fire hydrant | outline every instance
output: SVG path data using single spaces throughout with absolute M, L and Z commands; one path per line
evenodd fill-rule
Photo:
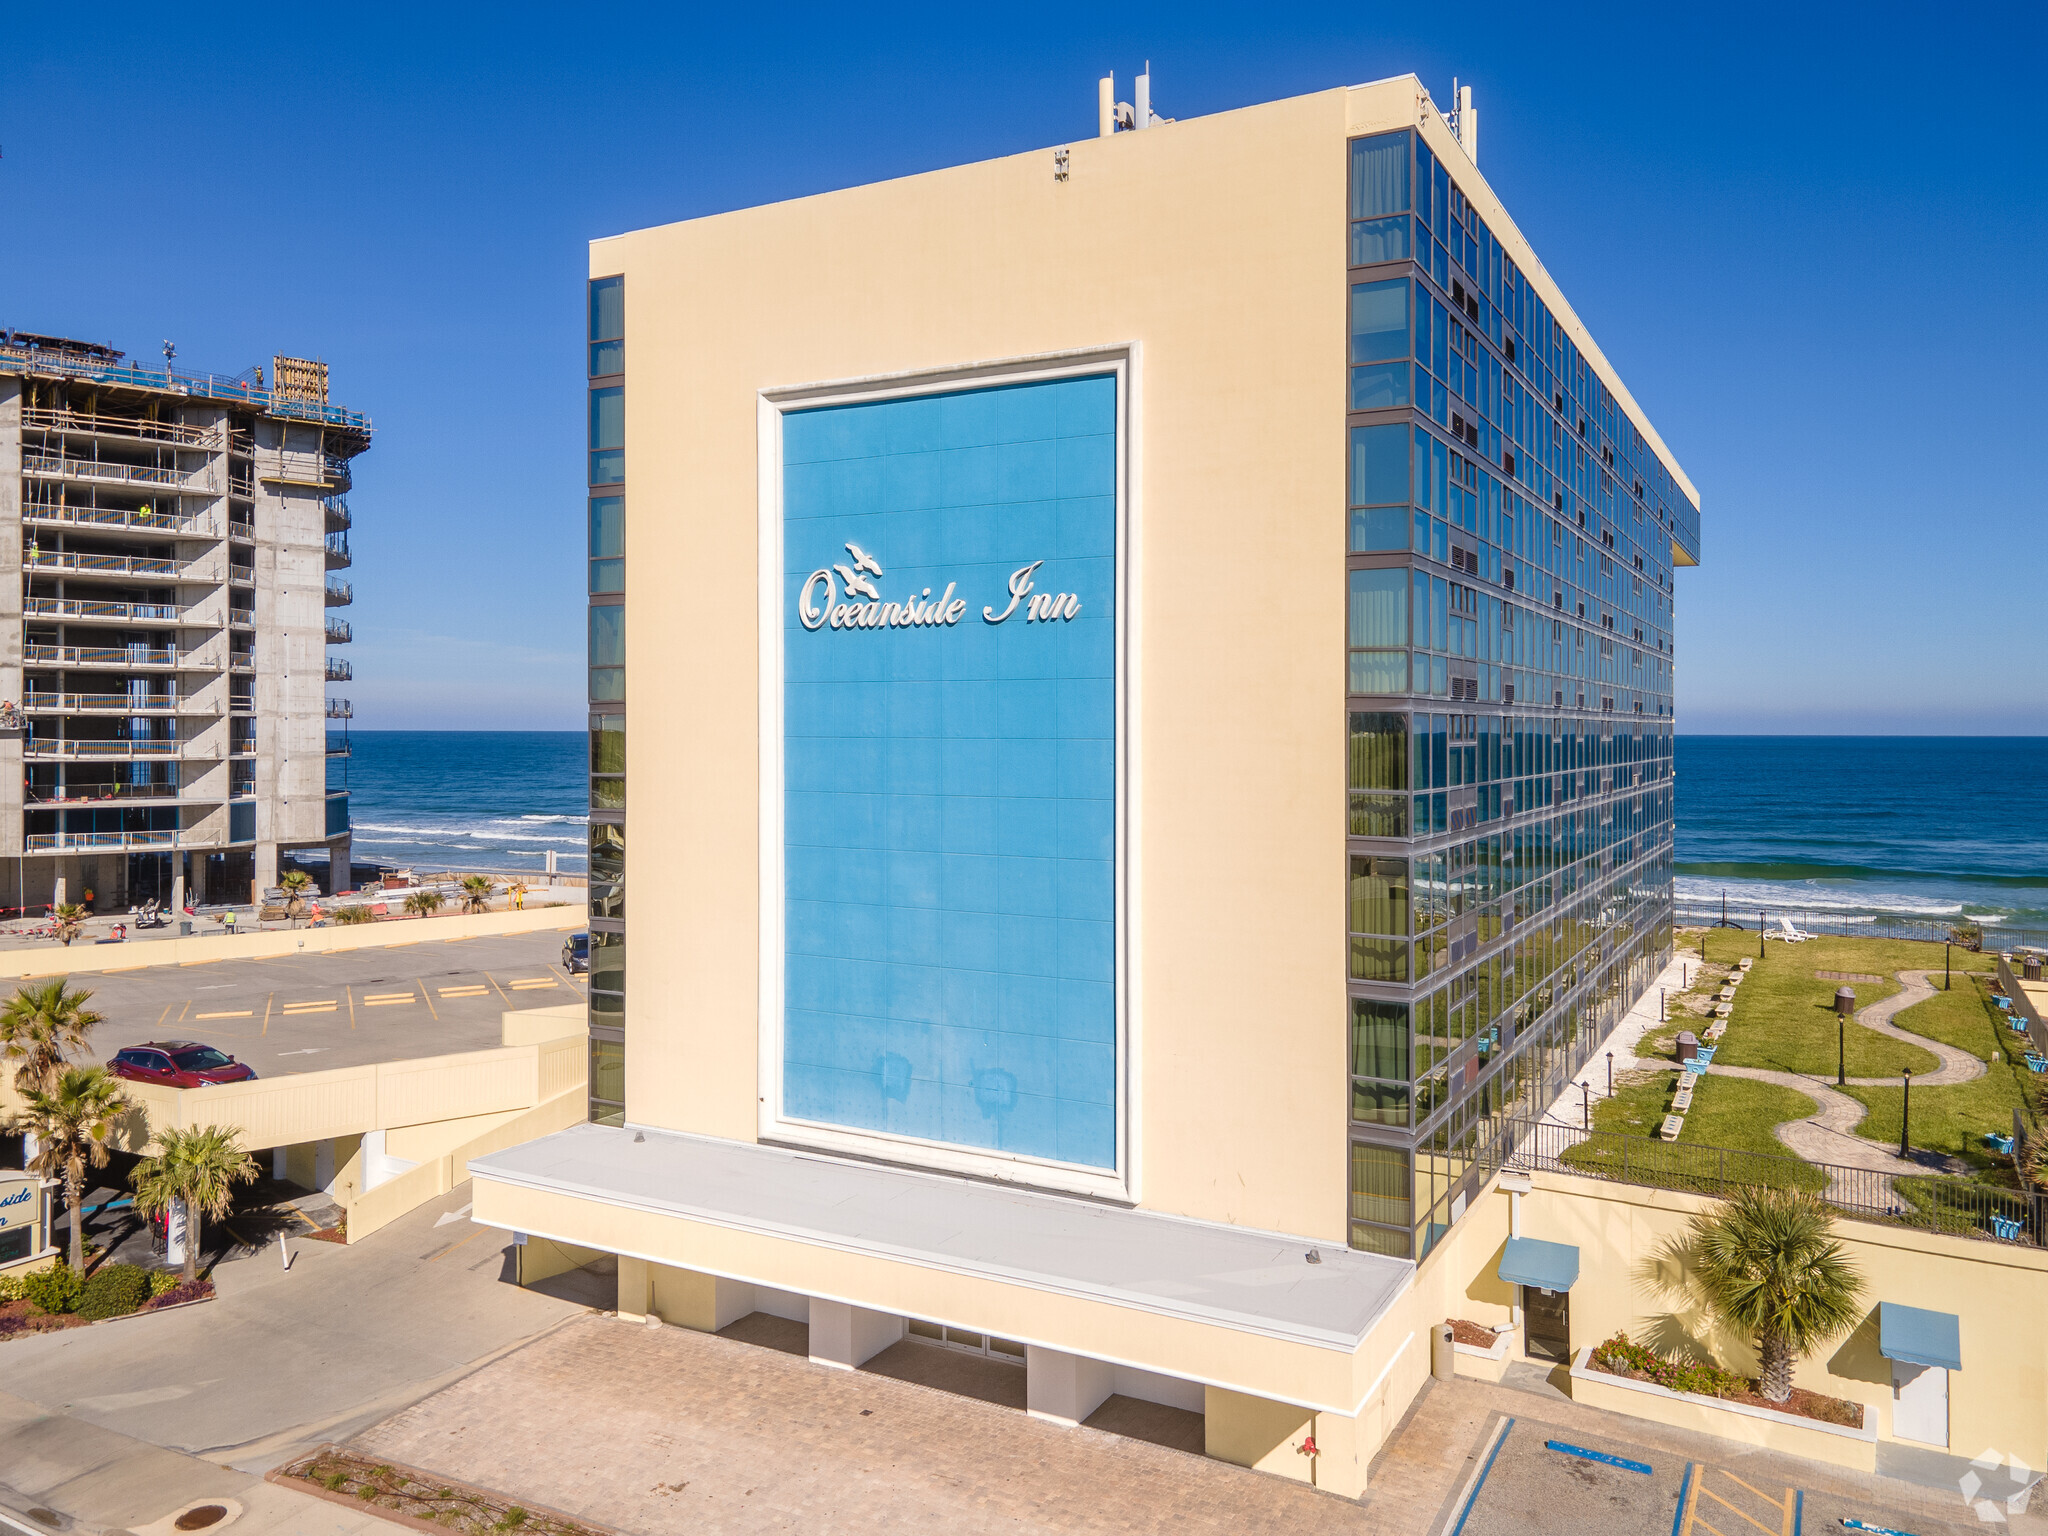
M 1319 1453 L 1314 1437 L 1311 1433 L 1296 1448 L 1298 1453 L 1314 1459 Z

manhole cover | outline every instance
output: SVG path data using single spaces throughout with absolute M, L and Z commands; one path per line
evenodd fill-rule
M 224 1506 L 216 1504 L 206 1504 L 191 1509 L 177 1517 L 173 1527 L 180 1531 L 198 1530 L 213 1526 L 225 1518 L 228 1512 Z

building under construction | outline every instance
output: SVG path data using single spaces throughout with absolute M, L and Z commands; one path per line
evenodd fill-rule
M 329 403 L 325 364 L 284 357 L 232 377 L 173 368 L 139 366 L 109 346 L 0 330 L 0 562 L 19 562 L 21 582 L 0 586 L 0 906 L 39 912 L 50 902 L 85 900 L 104 912 L 147 901 L 245 901 L 276 883 L 283 851 L 325 847 L 336 887 L 349 883 L 348 701 L 326 692 L 351 669 L 329 649 L 351 639 L 347 621 L 351 460 L 370 445 L 369 419 Z

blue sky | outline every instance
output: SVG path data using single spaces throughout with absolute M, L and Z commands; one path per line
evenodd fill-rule
M 2041 501 L 2043 132 L 2028 96 L 2048 53 L 2040 8 L 1530 6 L 1050 8 L 1002 3 L 941 9 L 292 7 L 134 8 L 13 7 L 0 25 L 10 84 L 0 99 L 0 324 L 110 341 L 146 358 L 169 336 L 186 365 L 234 373 L 279 351 L 326 357 L 339 401 L 372 414 L 380 436 L 356 475 L 354 699 L 360 728 L 573 728 L 581 722 L 580 300 L 586 241 L 603 234 L 1056 143 L 1093 132 L 1095 78 L 1153 61 L 1157 110 L 1180 118 L 1412 70 L 1446 103 L 1454 73 L 1477 90 L 1487 175 L 1704 495 L 1706 565 L 1680 576 L 1680 729 L 1701 731 L 2048 733 Z

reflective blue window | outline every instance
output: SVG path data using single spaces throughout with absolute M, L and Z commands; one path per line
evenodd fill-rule
M 1409 428 L 1401 423 L 1391 425 L 1358 427 L 1351 430 L 1351 502 L 1355 505 L 1407 504 L 1409 500 Z
M 593 342 L 622 339 L 624 335 L 623 314 L 623 276 L 614 276 L 591 281 L 589 285 L 589 340 Z
M 1363 219 L 1409 211 L 1410 134 L 1404 131 L 1351 140 L 1351 218 Z
M 623 619 L 624 609 L 622 605 L 602 605 L 589 608 L 589 662 L 592 667 L 619 666 L 624 664 L 623 641 Z
M 590 485 L 615 484 L 624 481 L 623 439 L 624 423 L 623 387 L 613 387 L 590 391 L 589 417 Z

